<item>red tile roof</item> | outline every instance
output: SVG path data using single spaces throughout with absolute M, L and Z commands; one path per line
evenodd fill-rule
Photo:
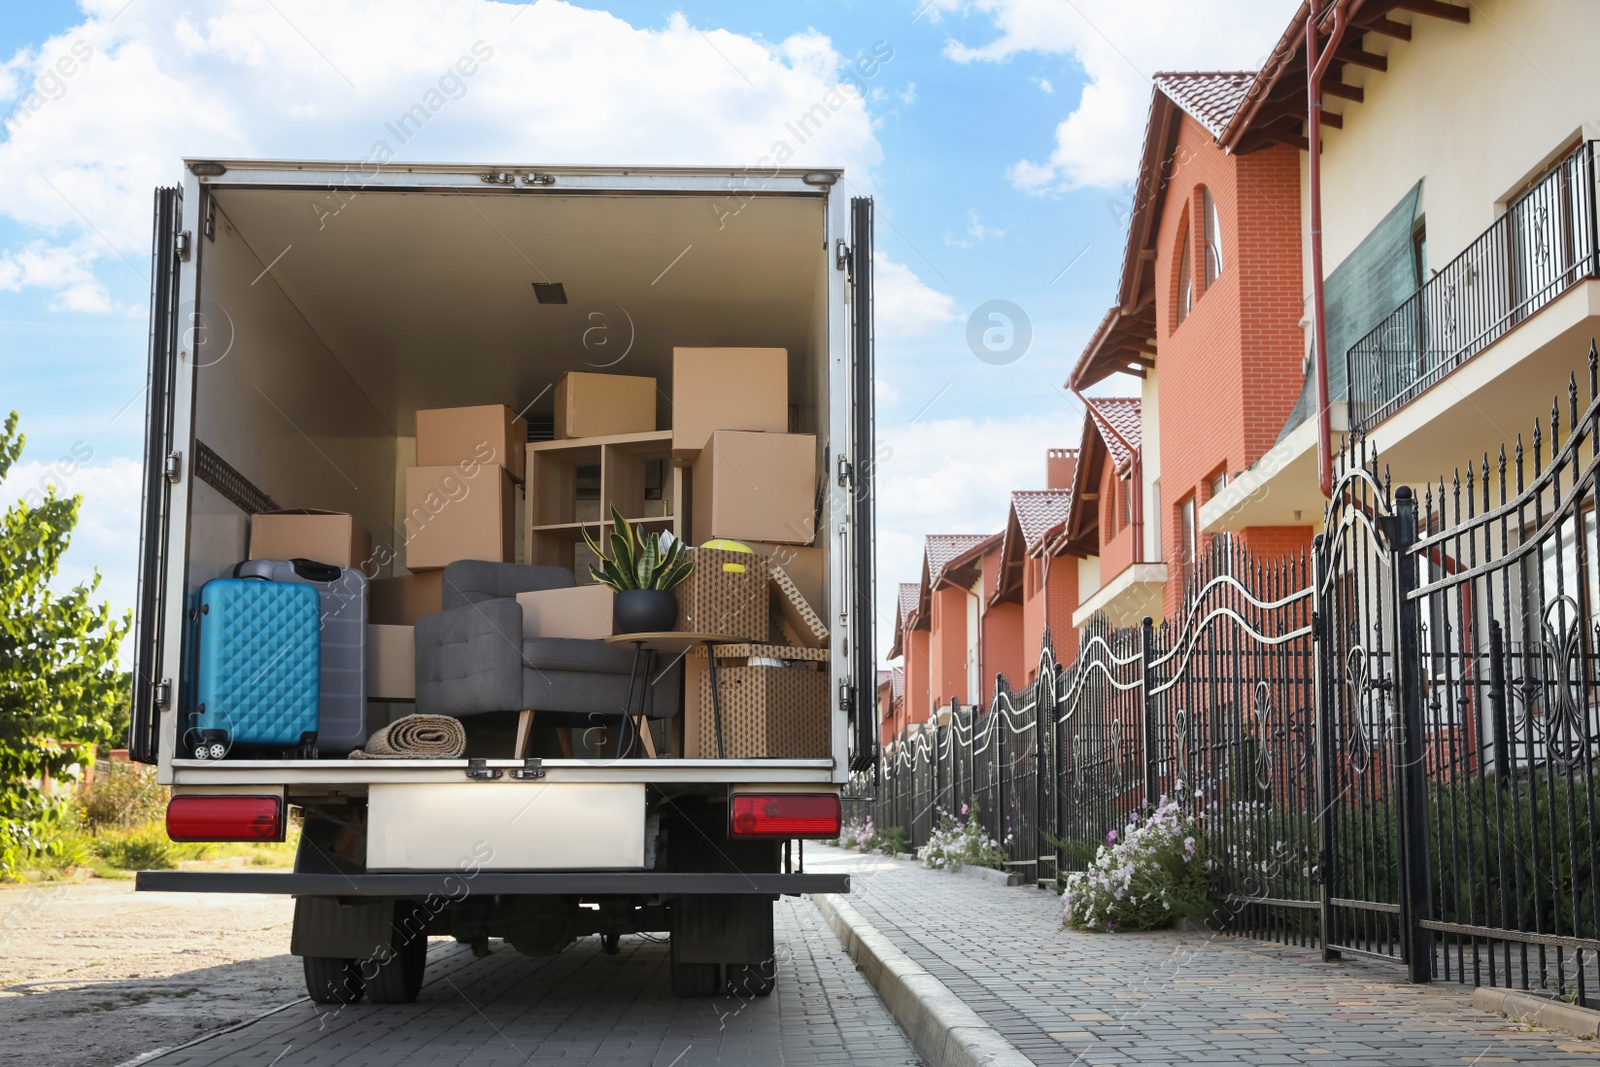
M 1096 429 L 1104 440 L 1110 457 L 1118 474 L 1125 474 L 1133 456 L 1118 438 L 1118 434 L 1137 450 L 1142 445 L 1141 404 L 1139 398 L 1123 397 L 1099 397 L 1088 399 L 1096 415 Z M 1106 432 L 1104 424 L 1109 424 L 1115 433 Z
M 982 534 L 926 535 L 926 553 L 927 575 L 930 582 L 936 579 L 948 564 L 974 547 L 988 540 L 991 535 Z
M 1025 552 L 1031 553 L 1038 545 L 1041 539 L 1065 523 L 1070 512 L 1072 493 L 1067 488 L 1032 491 L 1013 491 L 1012 496 L 1012 506 L 1016 514 L 1023 540 Z
M 1152 79 L 1156 87 L 1193 118 L 1215 138 L 1220 137 L 1245 100 L 1257 73 L 1252 71 L 1227 72 L 1157 72 Z
M 918 608 L 920 583 L 900 583 L 898 587 L 898 617 L 896 621 L 897 630 L 904 625 L 904 621 Z

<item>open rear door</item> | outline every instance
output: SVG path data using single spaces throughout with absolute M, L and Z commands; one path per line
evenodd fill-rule
M 864 771 L 875 765 L 877 742 L 877 676 L 874 626 L 875 608 L 875 521 L 874 517 L 875 455 L 873 277 L 874 219 L 872 198 L 856 197 L 851 200 L 851 281 L 853 370 L 853 454 L 851 458 L 851 522 L 855 552 L 851 611 L 853 615 L 854 689 L 850 766 L 852 771 Z
M 133 689 L 129 746 L 131 759 L 148 763 L 157 762 L 159 715 L 172 685 L 161 661 L 165 625 L 164 600 L 168 561 L 166 552 L 171 490 L 168 457 L 172 453 L 173 411 L 172 393 L 178 337 L 179 232 L 181 224 L 182 193 L 178 187 L 156 189 L 151 274 L 151 310 L 146 407 L 146 433 L 138 590 L 134 626 Z

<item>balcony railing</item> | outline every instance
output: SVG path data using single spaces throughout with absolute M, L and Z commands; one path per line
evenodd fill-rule
M 1556 163 L 1545 177 L 1512 204 L 1488 230 L 1345 353 L 1352 429 L 1367 431 L 1489 346 L 1517 324 L 1584 278 L 1600 276 L 1600 260 L 1596 210 L 1596 142 L 1590 140 Z

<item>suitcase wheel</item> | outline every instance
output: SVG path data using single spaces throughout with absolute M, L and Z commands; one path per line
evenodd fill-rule
M 210 742 L 207 748 L 207 758 L 218 760 L 222 759 L 226 754 L 226 746 L 221 742 Z
M 211 757 L 209 755 L 211 746 L 202 743 L 195 746 L 194 751 L 194 758 L 201 760 L 205 760 Z

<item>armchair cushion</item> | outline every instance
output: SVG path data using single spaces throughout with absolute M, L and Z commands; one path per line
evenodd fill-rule
M 442 607 L 447 610 L 489 600 L 513 598 L 519 593 L 548 589 L 567 588 L 575 585 L 574 575 L 568 568 L 475 560 L 463 560 L 450 563 L 445 567 L 443 576 Z
M 488 600 L 422 617 L 415 625 L 416 709 L 419 713 L 457 715 L 522 708 L 522 622 L 521 607 L 513 600 Z

